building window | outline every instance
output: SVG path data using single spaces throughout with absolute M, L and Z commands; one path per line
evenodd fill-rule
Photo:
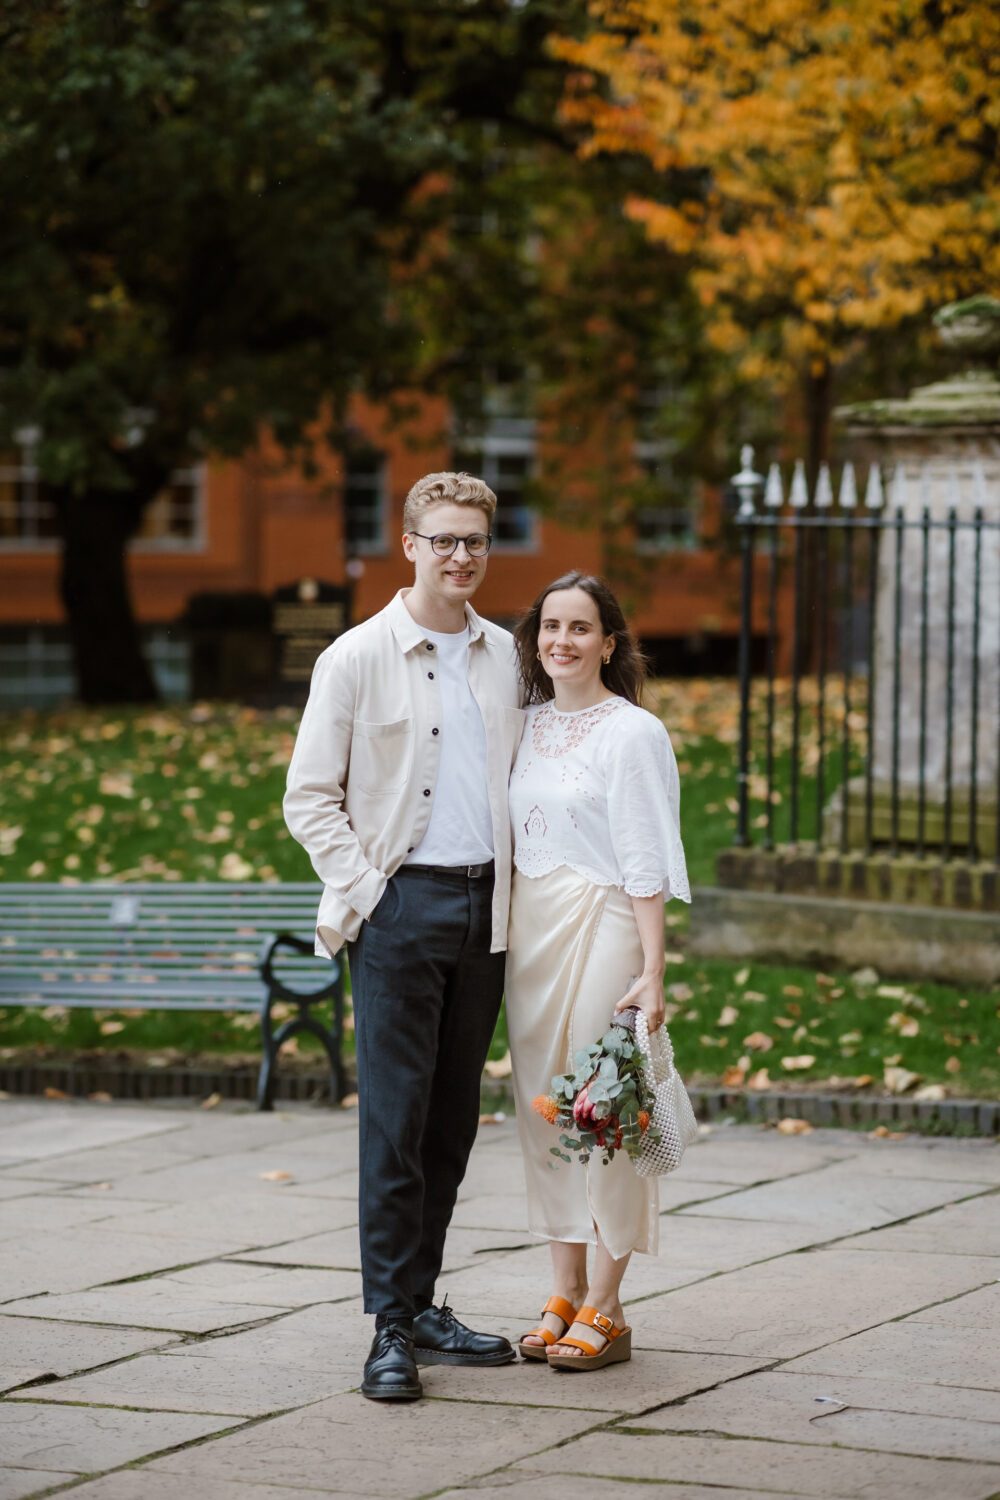
M 0 547 L 43 547 L 54 543 L 58 536 L 55 507 L 39 477 L 35 459 L 37 436 L 26 431 L 18 449 L 0 455 Z
M 344 497 L 344 527 L 348 554 L 368 554 L 385 552 L 387 543 L 386 538 L 387 465 L 384 455 L 372 449 L 361 449 L 348 453 L 345 460 Z
M 132 545 L 139 550 L 193 549 L 203 545 L 203 513 L 204 465 L 191 465 L 174 471 L 168 483 L 144 510 L 140 526 Z
M 0 703 L 7 712 L 27 708 L 48 709 L 57 708 L 73 701 L 75 694 L 75 681 L 70 643 L 63 628 L 33 627 L 0 627 Z M 167 701 L 187 701 L 191 696 L 190 643 L 168 627 L 143 627 L 141 631 L 144 650 L 160 694 Z
M 36 460 L 37 437 L 26 435 L 18 450 L 0 455 L 0 549 L 44 550 L 56 545 L 59 536 L 55 505 L 39 475 Z M 174 471 L 168 484 L 145 509 L 133 545 L 142 550 L 197 547 L 203 543 L 202 527 L 204 472 L 203 466 L 194 465 Z
M 538 545 L 536 514 L 524 499 L 526 485 L 532 474 L 534 458 L 534 441 L 532 436 L 494 434 L 481 439 L 475 446 L 464 446 L 456 452 L 454 461 L 456 469 L 474 474 L 484 480 L 497 496 L 498 505 L 493 524 L 493 551 L 535 551 Z M 529 429 L 533 424 L 525 422 L 516 425 Z
M 663 445 L 655 443 L 637 443 L 635 447 L 635 459 L 643 477 L 642 493 L 634 511 L 634 521 L 637 551 L 645 555 L 692 548 L 697 544 L 693 502 L 679 493 Z

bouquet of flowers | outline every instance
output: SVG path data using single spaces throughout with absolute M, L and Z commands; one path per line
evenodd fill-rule
M 642 1067 L 642 1055 L 634 1033 L 634 1011 L 624 1011 L 599 1041 L 574 1053 L 574 1071 L 552 1078 L 551 1095 L 538 1095 L 531 1108 L 551 1124 L 561 1127 L 560 1145 L 549 1148 L 552 1156 L 569 1163 L 574 1152 L 581 1163 L 588 1164 L 594 1152 L 600 1152 L 603 1165 L 609 1164 L 618 1150 L 624 1150 L 634 1161 L 639 1158 L 645 1142 L 659 1139 L 659 1130 L 650 1122 L 653 1097 Z

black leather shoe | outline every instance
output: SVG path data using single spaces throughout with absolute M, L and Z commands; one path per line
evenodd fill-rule
M 407 1329 L 397 1324 L 389 1323 L 375 1334 L 365 1366 L 361 1391 L 364 1396 L 373 1400 L 416 1400 L 423 1394 L 414 1355 L 413 1340 Z
M 413 1342 L 415 1356 L 418 1364 L 442 1363 L 487 1366 L 505 1365 L 515 1360 L 515 1352 L 510 1342 L 502 1336 L 476 1332 L 459 1322 L 446 1300 L 441 1307 L 432 1307 L 417 1315 L 413 1323 Z

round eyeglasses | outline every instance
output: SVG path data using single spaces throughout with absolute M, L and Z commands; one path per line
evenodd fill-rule
M 460 544 L 464 544 L 470 557 L 483 557 L 489 552 L 493 537 L 489 534 L 478 533 L 461 537 L 447 533 L 427 535 L 415 531 L 410 534 L 430 541 L 433 552 L 439 556 L 451 556 Z

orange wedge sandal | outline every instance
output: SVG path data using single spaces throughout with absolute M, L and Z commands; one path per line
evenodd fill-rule
M 585 1306 L 578 1311 L 573 1321 L 594 1328 L 606 1341 L 599 1349 L 580 1339 L 565 1337 L 551 1341 L 555 1343 L 569 1345 L 582 1351 L 577 1355 L 554 1354 L 547 1349 L 545 1356 L 550 1367 L 561 1370 L 595 1370 L 612 1363 L 629 1361 L 631 1354 L 631 1327 L 618 1328 L 611 1319 L 593 1307 Z
M 518 1346 L 522 1357 L 529 1360 L 546 1361 L 548 1347 L 560 1341 L 559 1337 L 541 1325 L 522 1336 Z M 571 1303 L 560 1297 L 553 1295 L 545 1305 L 542 1315 L 552 1313 L 564 1323 L 564 1333 L 568 1331 L 576 1317 L 576 1312 Z M 526 1344 L 524 1340 L 535 1336 L 542 1340 L 541 1344 Z

